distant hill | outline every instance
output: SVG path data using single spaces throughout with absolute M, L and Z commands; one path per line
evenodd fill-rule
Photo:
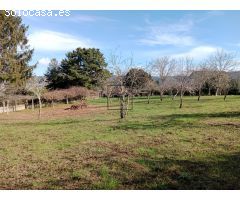
M 231 71 L 233 72 L 228 72 L 229 75 L 231 79 L 235 80 L 240 79 L 240 71 Z

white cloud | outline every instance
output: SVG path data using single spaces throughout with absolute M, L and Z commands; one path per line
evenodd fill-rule
M 218 50 L 219 48 L 211 46 L 197 46 L 199 47 L 192 48 L 190 51 L 182 53 L 177 54 L 173 54 L 172 57 L 178 58 L 183 57 L 189 57 L 193 58 L 197 60 L 203 59 L 207 57 Z
M 50 62 L 50 58 L 44 57 L 42 58 L 38 61 L 38 64 L 41 66 L 47 66 Z
M 42 31 L 37 31 L 29 35 L 29 42 L 31 46 L 37 50 L 48 51 L 65 51 L 72 50 L 78 47 L 88 47 L 92 46 L 90 40 L 88 39 L 76 37 L 72 35 L 64 33 L 46 30 L 40 30 Z
M 154 37 L 146 39 L 141 39 L 140 42 L 144 44 L 151 45 L 182 45 L 189 46 L 194 44 L 194 39 L 190 36 L 184 36 L 173 34 L 169 34 L 166 33 L 162 34 L 156 34 Z
M 141 43 L 147 45 L 179 45 L 190 46 L 196 44 L 195 39 L 191 36 L 190 31 L 192 29 L 193 25 L 194 24 L 192 20 L 181 20 L 180 22 L 172 24 L 164 24 L 156 25 L 150 24 L 152 23 L 148 21 L 148 26 L 143 29 L 141 29 L 146 31 L 146 36 L 138 41 Z

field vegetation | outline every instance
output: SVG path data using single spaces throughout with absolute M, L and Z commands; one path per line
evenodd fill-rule
M 179 101 L 165 97 L 161 102 L 157 96 L 150 99 L 149 105 L 146 97 L 134 98 L 134 109 L 129 111 L 126 119 L 119 119 L 119 111 L 106 109 L 106 98 L 90 100 L 88 108 L 74 111 L 63 110 L 70 105 L 65 104 L 57 105 L 53 108 L 49 107 L 43 108 L 41 120 L 37 119 L 38 111 L 28 110 L 6 114 L 0 114 L 0 189 L 7 189 L 240 189 L 240 105 L 239 96 L 229 96 L 224 102 L 221 96 L 202 97 L 201 101 L 197 101 L 197 97 L 185 97 L 185 106 L 179 110 Z

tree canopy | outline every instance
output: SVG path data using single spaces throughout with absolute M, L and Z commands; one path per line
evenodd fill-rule
M 127 73 L 124 78 L 124 83 L 126 87 L 133 89 L 143 89 L 148 81 L 152 79 L 150 74 L 149 74 L 142 69 L 135 68 L 131 68 Z
M 36 65 L 30 66 L 29 63 L 32 57 L 33 51 L 28 44 L 28 40 L 26 35 L 28 28 L 28 26 L 23 25 L 21 17 L 11 15 L 6 17 L 5 12 L 7 11 L 0 11 L 0 69 L 0 81 L 5 81 L 10 83 L 15 86 L 16 89 L 23 86 L 27 79 L 32 76 L 32 71 L 35 66 Z
M 81 86 L 89 88 L 99 87 L 104 79 L 105 80 L 110 76 L 110 72 L 106 68 L 107 64 L 103 55 L 99 49 L 91 48 L 78 48 L 74 51 L 66 53 L 66 58 L 62 60 L 60 66 L 58 66 L 52 61 L 50 65 L 46 74 L 47 79 L 51 81 L 48 87 L 52 89 L 61 88 L 68 88 L 72 86 Z

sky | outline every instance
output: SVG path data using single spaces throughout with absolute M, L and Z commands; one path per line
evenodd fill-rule
M 99 48 L 108 61 L 111 52 L 121 53 L 125 57 L 133 56 L 135 66 L 145 66 L 149 61 L 162 56 L 171 56 L 177 58 L 184 56 L 192 57 L 198 63 L 219 49 L 223 49 L 228 52 L 234 52 L 240 58 L 238 52 L 240 48 L 240 28 L 239 23 L 240 15 L 240 11 L 70 11 L 70 16 L 60 17 L 45 17 L 23 17 L 23 23 L 29 26 L 28 32 L 29 44 L 35 49 L 32 61 L 34 63 L 38 62 L 38 65 L 34 72 L 37 75 L 43 75 L 46 71 L 49 62 L 53 57 L 60 61 L 64 58 L 66 53 L 79 47 L 92 48 Z

